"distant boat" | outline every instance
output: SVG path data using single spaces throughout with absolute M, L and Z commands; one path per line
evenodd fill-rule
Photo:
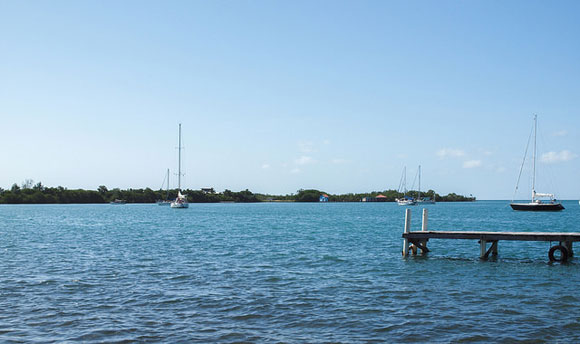
M 166 178 L 167 186 L 166 196 L 164 200 L 157 200 L 156 203 L 161 206 L 168 206 L 172 203 L 171 202 L 169 199 L 169 169 L 167 169 L 167 174 Z M 164 181 L 165 183 L 165 180 Z M 163 185 L 162 186 L 163 188 Z
M 403 169 L 403 171 L 400 182 L 398 191 L 399 193 L 403 193 L 403 198 L 399 199 L 398 197 L 396 200 L 397 204 L 401 206 L 407 206 L 416 205 L 416 203 L 415 199 L 411 197 L 406 195 L 407 191 L 406 184 L 406 165 Z
M 115 205 L 121 205 L 126 204 L 126 200 L 116 199 L 115 200 L 110 202 L 110 204 Z
M 434 204 L 436 203 L 435 198 L 435 190 L 433 193 L 433 200 L 429 197 L 427 197 L 421 198 L 421 165 L 419 165 L 418 170 L 418 196 L 416 202 L 417 204 L 422 205 L 430 204 Z
M 517 203 L 511 202 L 510 205 L 513 210 L 524 211 L 560 211 L 564 209 L 563 205 L 558 201 L 555 198 L 554 194 L 546 193 L 537 193 L 535 189 L 536 173 L 536 154 L 537 118 L 537 114 L 534 117 L 534 127 L 533 136 L 534 140 L 533 155 L 532 189 L 531 203 Z M 529 140 L 527 145 L 523 161 L 521 166 L 517 184 L 516 185 L 516 189 L 514 193 L 514 199 L 517 191 L 519 182 L 527 153 L 529 144 Z M 549 200 L 543 201 L 538 198 L 547 198 Z
M 187 196 L 182 194 L 181 191 L 181 151 L 182 147 L 181 146 L 181 124 L 179 124 L 178 155 L 178 194 L 176 198 L 170 205 L 171 208 L 188 208 L 189 204 L 187 200 Z

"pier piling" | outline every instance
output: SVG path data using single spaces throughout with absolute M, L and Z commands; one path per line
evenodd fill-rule
M 405 217 L 404 233 L 407 234 L 410 232 L 411 222 L 411 210 L 406 208 Z M 409 250 L 409 242 L 407 238 L 404 238 L 403 243 L 403 249 L 402 253 L 403 257 L 407 257 Z
M 424 208 L 423 210 L 422 217 L 422 231 L 425 232 L 427 231 L 428 225 L 428 209 Z M 427 247 L 428 238 L 420 241 L 421 244 L 424 249 L 422 247 L 422 253 L 424 254 L 428 252 Z

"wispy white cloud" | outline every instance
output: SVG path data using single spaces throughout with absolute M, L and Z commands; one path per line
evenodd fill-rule
M 329 139 L 325 139 L 323 142 L 324 145 L 328 145 L 332 143 L 331 142 Z
M 553 136 L 564 137 L 562 136 L 567 136 L 568 133 L 567 130 L 559 130 L 561 131 L 557 131 L 552 134 Z
M 305 153 L 311 153 L 316 151 L 315 146 L 314 148 L 314 143 L 310 141 L 299 141 L 298 144 L 300 152 Z
M 264 169 L 268 169 L 272 166 L 269 165 L 271 164 L 266 163 L 262 164 L 261 168 Z
M 479 167 L 482 165 L 482 161 L 480 160 L 468 160 L 463 163 L 463 168 L 474 168 Z
M 297 174 L 301 172 L 301 169 L 297 168 L 295 168 L 289 171 L 291 172 L 289 173 L 293 174 Z
M 441 158 L 452 157 L 456 158 L 465 156 L 465 152 L 463 150 L 459 149 L 448 148 L 444 148 L 437 151 L 435 154 Z
M 312 164 L 316 162 L 312 157 L 308 156 L 302 156 L 294 161 L 298 165 L 303 165 Z
M 330 161 L 334 164 L 345 164 L 350 162 L 349 160 L 338 158 L 334 159 L 333 159 Z
M 567 150 L 563 150 L 559 152 L 550 151 L 541 155 L 540 161 L 544 163 L 557 163 L 569 161 L 577 157 L 577 155 Z

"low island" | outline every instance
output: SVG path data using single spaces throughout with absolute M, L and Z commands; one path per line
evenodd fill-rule
M 5 190 L 0 187 L 0 204 L 41 204 L 106 203 L 121 199 L 127 203 L 154 203 L 160 200 L 173 199 L 177 196 L 177 190 L 154 190 L 150 188 L 140 189 L 128 189 L 122 190 L 118 188 L 109 189 L 103 185 L 99 186 L 97 190 L 69 189 L 61 186 L 55 187 L 46 187 L 41 182 L 34 184 L 28 181 L 21 185 L 13 184 L 11 188 Z M 199 190 L 183 189 L 182 193 L 187 195 L 189 203 L 208 203 L 231 202 L 241 203 L 260 202 L 319 202 L 324 194 L 325 201 L 332 202 L 360 202 L 364 199 L 377 199 L 384 202 L 394 202 L 396 198 L 401 198 L 403 194 L 395 190 L 374 191 L 365 193 L 331 194 L 323 191 L 312 189 L 301 189 L 294 193 L 287 195 L 273 195 L 254 193 L 248 190 L 235 192 L 227 189 L 222 192 L 217 192 L 212 188 L 206 188 Z M 475 197 L 468 197 L 452 193 L 442 196 L 430 189 L 421 195 L 434 195 L 437 202 L 450 202 L 475 201 Z M 406 196 L 417 197 L 418 191 L 409 191 Z

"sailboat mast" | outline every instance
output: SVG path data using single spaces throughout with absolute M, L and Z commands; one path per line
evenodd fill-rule
M 170 172 L 168 168 L 167 170 L 167 185 L 166 198 L 168 201 L 169 197 L 169 174 Z
M 536 169 L 536 145 L 537 137 L 536 139 L 537 133 L 537 115 L 534 115 L 534 140 L 533 161 L 533 168 L 532 189 L 532 202 L 534 202 L 535 198 L 535 189 Z
M 182 190 L 181 189 L 181 185 L 180 183 L 181 177 L 181 122 L 179 125 L 179 130 L 178 149 L 178 191 Z
M 404 195 L 406 196 L 407 191 L 406 184 L 406 165 L 404 168 L 403 177 L 404 175 L 403 183 L 403 187 Z

